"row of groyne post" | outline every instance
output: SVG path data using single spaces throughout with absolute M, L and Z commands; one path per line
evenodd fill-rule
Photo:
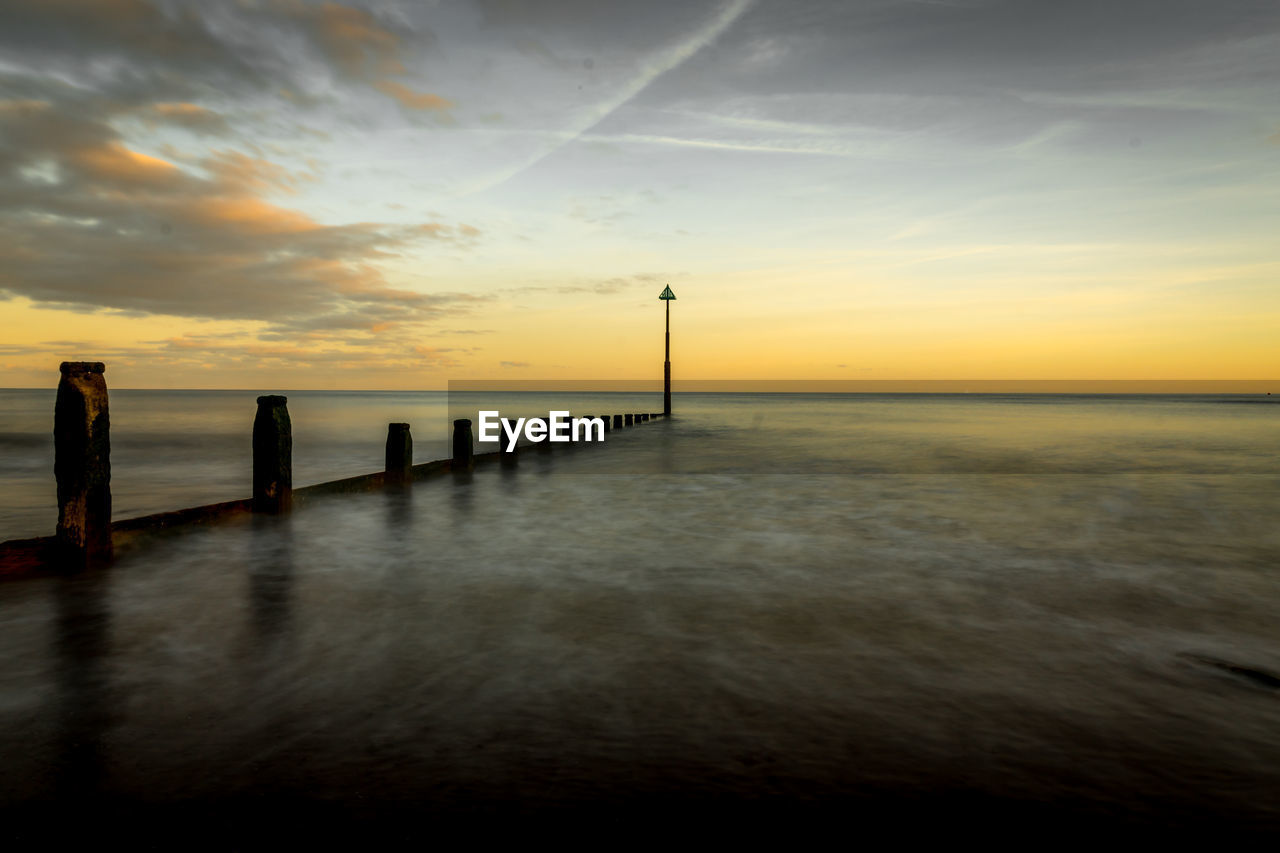
M 410 423 L 388 423 L 383 471 L 294 489 L 292 471 L 292 426 L 285 395 L 259 395 L 252 433 L 252 491 L 248 499 L 205 505 L 113 522 L 111 515 L 110 419 L 104 364 L 100 362 L 63 362 L 54 413 L 55 476 L 57 483 L 58 519 L 54 536 L 0 542 L 0 575 L 51 568 L 76 568 L 109 562 L 121 536 L 211 520 L 239 513 L 277 515 L 291 511 L 298 500 L 322 494 L 365 491 L 387 487 L 406 487 L 415 481 L 449 473 L 466 476 L 481 461 L 497 461 L 505 468 L 516 467 L 522 445 L 510 445 L 503 434 L 495 451 L 477 454 L 471 419 L 453 419 L 450 458 L 415 464 Z M 623 429 L 667 416 L 663 413 L 632 413 L 574 416 L 590 420 L 601 419 L 604 433 Z

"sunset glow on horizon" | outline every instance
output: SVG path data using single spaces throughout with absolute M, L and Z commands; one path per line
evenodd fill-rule
M 674 382 L 693 380 L 1273 380 L 1280 377 L 1280 110 L 1280 9 L 1272 2 L 972 2 L 719 0 L 698 3 L 310 2 L 287 0 L 209 4 L 129 0 L 9 3 L 0 20 L 0 387 L 53 387 L 61 360 L 106 361 L 113 388 L 443 389 L 456 379 L 652 379 L 662 371 L 663 286 L 671 284 Z

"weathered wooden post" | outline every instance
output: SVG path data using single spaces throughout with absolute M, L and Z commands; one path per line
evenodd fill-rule
M 623 428 L 624 424 L 624 416 L 620 414 L 615 414 L 613 417 L 613 426 L 615 429 L 619 429 Z
M 389 423 L 385 451 L 385 482 L 392 484 L 410 483 L 413 453 L 409 423 Z
M 507 426 L 511 424 L 510 419 L 502 418 L 500 420 L 503 426 L 499 439 L 500 462 L 503 467 L 514 467 L 518 465 L 518 442 L 514 443 L 510 443 L 507 435 Z
M 288 512 L 292 507 L 292 446 L 291 423 L 287 408 L 287 397 L 275 395 L 264 395 L 257 398 L 257 409 L 253 430 L 253 508 L 254 512 L 271 513 Z
M 454 419 L 452 469 L 455 473 L 472 470 L 474 466 L 474 453 L 472 435 L 472 421 L 468 419 Z
M 624 418 L 624 426 L 632 426 L 634 423 L 634 415 L 631 413 L 627 413 L 623 416 Z
M 603 428 L 604 432 L 609 432 L 611 428 L 612 420 L 612 415 L 603 415 L 599 417 L 601 417 L 603 424 Z
M 54 421 L 55 453 L 55 472 L 59 513 L 55 537 L 61 559 L 109 558 L 112 550 L 111 528 L 110 453 L 108 395 L 104 377 L 105 366 L 102 362 L 63 362 L 60 366 L 61 376 L 57 391 Z

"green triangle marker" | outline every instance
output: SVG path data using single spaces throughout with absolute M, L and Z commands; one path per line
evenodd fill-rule
M 668 285 L 660 295 L 659 298 L 661 300 L 674 300 L 677 298 Z

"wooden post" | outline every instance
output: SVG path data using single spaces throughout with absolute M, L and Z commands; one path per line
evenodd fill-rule
M 603 415 L 599 417 L 601 417 L 603 424 L 603 428 L 605 432 L 609 432 L 611 428 L 612 420 L 612 415 Z
M 613 417 L 613 426 L 615 429 L 619 429 L 623 428 L 624 424 L 624 416 L 620 414 L 614 414 Z
M 111 532 L 110 453 L 108 395 L 104 377 L 105 365 L 100 362 L 63 362 L 60 366 L 61 376 L 57 391 L 54 420 L 55 454 L 55 473 L 59 513 L 55 537 L 61 557 L 78 559 L 110 557 L 112 549 Z
M 624 426 L 632 426 L 634 423 L 634 415 L 631 413 L 627 413 L 623 416 L 624 418 Z
M 288 512 L 292 506 L 292 446 L 291 423 L 287 408 L 287 397 L 274 395 L 264 395 L 257 398 L 258 406 L 253 429 L 253 508 L 255 512 L 272 513 Z
M 401 484 L 410 482 L 413 453 L 409 423 L 389 423 L 385 451 L 385 482 Z
M 514 467 L 518 465 L 518 442 L 508 449 L 509 441 L 506 431 L 506 426 L 504 426 L 499 437 L 499 444 L 500 462 L 503 467 Z M 511 420 L 503 417 L 500 422 L 505 425 L 511 424 Z
M 474 466 L 474 453 L 472 435 L 472 421 L 468 419 L 454 419 L 452 469 L 455 473 L 472 470 Z

